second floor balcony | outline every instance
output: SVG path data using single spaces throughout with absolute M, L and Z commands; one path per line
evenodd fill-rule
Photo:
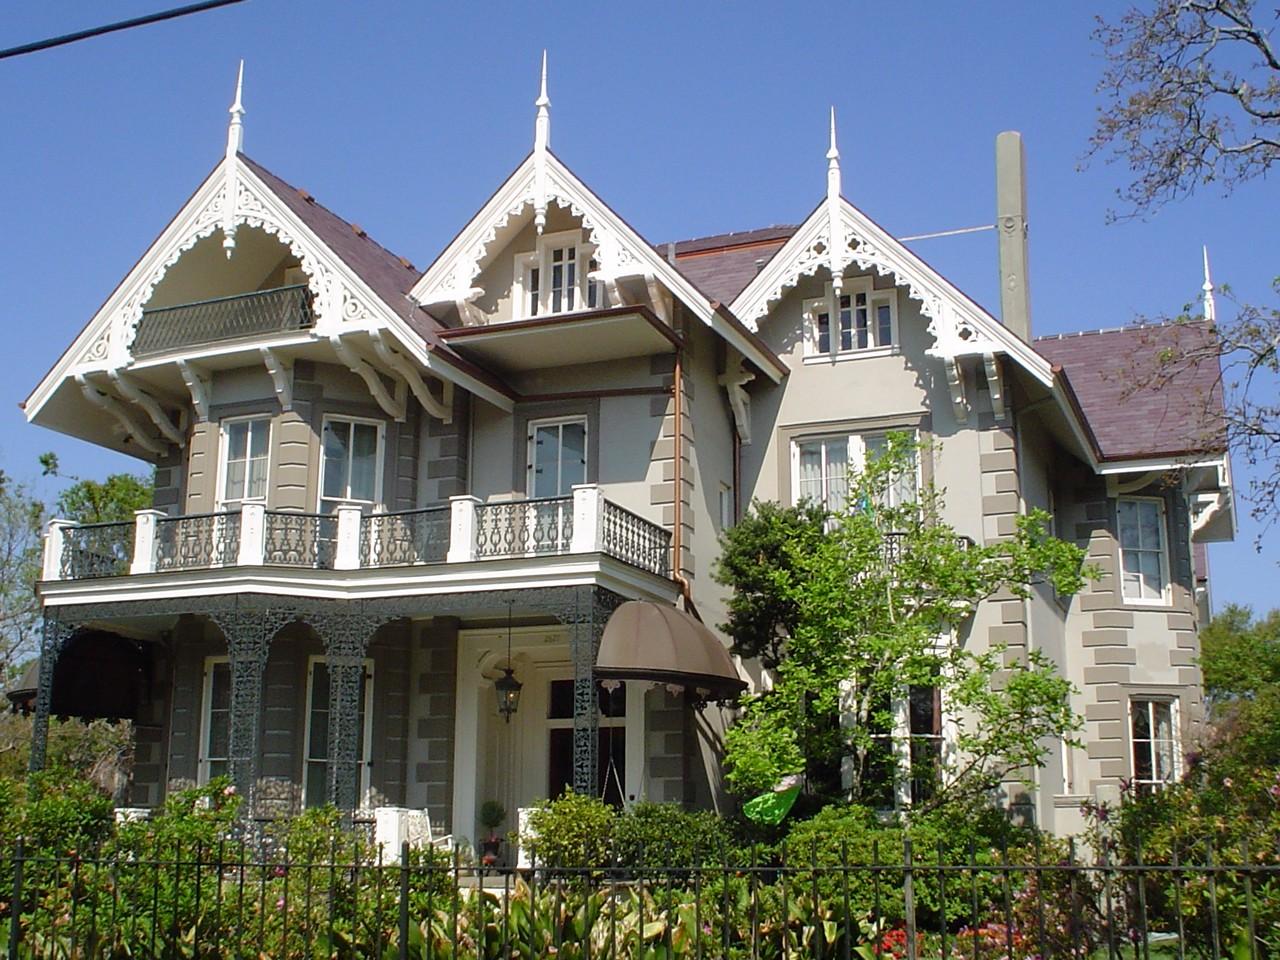
M 172 516 L 153 510 L 140 511 L 133 522 L 78 524 L 53 520 L 46 538 L 43 577 L 45 581 L 79 581 L 226 568 L 294 568 L 331 571 L 353 571 L 591 554 L 603 554 L 645 573 L 664 578 L 670 575 L 671 532 L 604 498 L 595 485 L 583 485 L 566 497 L 485 503 L 471 497 L 454 497 L 450 502 L 400 512 L 363 514 L 358 506 L 340 507 L 332 515 L 269 510 L 260 504 L 246 504 L 240 511 Z
M 134 357 L 143 359 L 171 353 L 193 347 L 309 329 L 315 324 L 309 288 L 305 285 L 293 285 L 244 294 L 222 297 L 167 307 L 143 310 L 131 348 Z

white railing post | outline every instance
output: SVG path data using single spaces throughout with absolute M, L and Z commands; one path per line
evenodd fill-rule
M 572 486 L 573 506 L 573 532 L 569 548 L 570 553 L 579 553 L 600 552 L 603 547 L 603 494 L 597 484 L 581 484 Z
M 449 549 L 446 558 L 447 563 L 470 562 L 476 559 L 476 508 L 481 502 L 478 498 L 468 495 L 450 497 L 451 512 Z
M 133 554 L 130 567 L 130 575 L 154 573 L 156 569 L 157 531 L 158 520 L 166 516 L 165 512 L 155 509 L 135 510 L 135 526 Z
M 336 508 L 337 518 L 337 541 L 334 562 L 334 570 L 357 570 L 360 565 L 360 541 L 362 522 L 362 509 L 357 505 L 341 505 Z
M 243 503 L 240 513 L 240 537 L 236 562 L 238 566 L 263 566 L 265 558 L 265 505 L 261 503 Z
M 62 556 L 64 547 L 64 530 L 75 525 L 72 521 L 61 519 L 53 519 L 48 522 L 44 539 L 44 547 L 42 573 L 42 579 L 47 581 L 61 579 Z

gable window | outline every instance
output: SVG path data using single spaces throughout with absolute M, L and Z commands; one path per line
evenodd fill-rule
M 804 301 L 803 308 L 805 327 L 805 356 L 816 360 L 890 352 L 897 341 L 896 289 L 875 290 L 870 277 L 848 279 L 840 295 L 835 295 L 831 284 L 827 284 L 824 296 Z
M 1168 572 L 1163 501 L 1151 498 L 1122 497 L 1117 500 L 1117 520 L 1120 549 L 1122 590 L 1125 601 L 1164 602 L 1167 598 Z
M 1133 762 L 1132 772 L 1134 789 L 1140 794 L 1150 794 L 1177 779 L 1179 754 L 1177 738 L 1176 705 L 1172 699 L 1134 698 L 1130 700 L 1131 735 Z
M 587 422 L 584 416 L 560 419 L 530 422 L 528 429 L 528 472 L 526 492 L 531 498 L 543 498 L 569 496 L 574 485 L 586 483 L 587 443 Z
M 378 504 L 381 485 L 385 425 L 379 422 L 340 417 L 325 417 L 323 421 L 320 512 L 331 513 L 339 504 L 357 504 L 371 509 Z
M 584 309 L 599 309 L 605 307 L 607 299 L 603 283 L 591 279 L 590 275 L 598 269 L 598 263 L 591 253 L 593 246 L 582 242 L 580 230 L 540 237 L 536 251 L 515 255 L 515 289 L 513 297 L 516 319 L 532 319 L 540 316 L 566 313 Z
M 221 446 L 219 498 L 222 509 L 236 511 L 246 502 L 265 502 L 267 495 L 271 421 L 269 417 L 225 419 L 221 424 Z
M 807 499 L 833 512 L 842 511 L 847 507 L 849 474 L 851 468 L 861 469 L 869 458 L 883 455 L 888 446 L 888 433 L 848 434 L 794 441 L 792 448 L 793 471 L 792 484 L 794 502 L 798 503 Z M 885 506 L 897 507 L 915 500 L 918 489 L 918 463 L 895 478 L 888 493 L 889 501 Z
M 327 786 L 329 774 L 328 760 L 330 731 L 330 676 L 327 662 L 321 657 L 311 657 L 308 662 L 307 692 L 306 743 L 303 784 L 303 805 L 308 808 L 321 806 L 327 802 Z M 369 795 L 372 749 L 372 712 L 367 708 L 373 697 L 373 659 L 365 659 L 358 700 L 358 720 L 360 735 L 358 740 L 356 760 L 359 768 L 359 797 L 362 804 Z
M 199 763 L 199 777 L 202 784 L 214 778 L 229 775 L 231 706 L 230 701 L 231 681 L 228 657 L 210 657 L 205 660 L 203 684 L 203 711 L 201 729 Z

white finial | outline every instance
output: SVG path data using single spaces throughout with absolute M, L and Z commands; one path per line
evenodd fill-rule
M 1203 294 L 1203 311 L 1206 321 L 1212 324 L 1216 323 L 1216 304 L 1214 296 L 1214 287 L 1211 277 L 1207 244 L 1203 248 L 1204 281 L 1202 286 Z
M 541 235 L 545 227 L 547 207 L 545 189 L 545 154 L 549 148 L 550 131 L 549 100 L 547 92 L 547 54 L 544 48 L 542 59 L 540 93 L 535 102 L 537 109 L 535 124 L 535 140 L 534 147 L 536 171 L 535 218 L 536 232 Z
M 832 277 L 833 294 L 838 298 L 842 292 L 843 284 L 844 257 L 847 252 L 847 241 L 845 236 L 841 204 L 841 176 L 836 135 L 835 111 L 832 105 L 830 113 L 830 143 L 827 155 L 828 162 L 827 185 L 827 204 L 829 227 L 828 264 Z
M 834 105 L 830 112 L 830 145 L 826 156 L 828 160 L 828 195 L 839 198 L 841 191 L 841 179 L 838 148 L 836 134 L 836 123 Z
M 242 119 L 245 112 L 242 103 L 242 93 L 244 66 L 244 61 L 240 60 L 239 68 L 234 101 L 229 110 L 231 118 L 228 131 L 227 150 L 227 155 L 232 156 L 243 150 L 243 128 Z

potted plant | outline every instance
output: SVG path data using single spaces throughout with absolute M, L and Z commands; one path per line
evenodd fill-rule
M 480 823 L 488 832 L 488 836 L 481 843 L 482 862 L 487 866 L 493 865 L 500 855 L 502 840 L 498 833 L 498 829 L 505 822 L 507 813 L 502 804 L 495 800 L 487 800 L 481 806 L 479 816 Z

